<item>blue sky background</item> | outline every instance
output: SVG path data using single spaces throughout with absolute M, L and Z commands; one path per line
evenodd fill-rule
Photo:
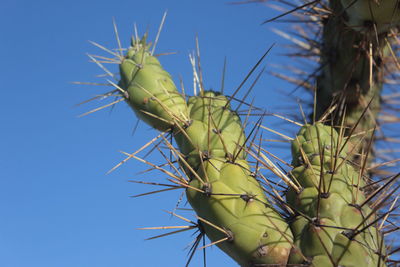
M 106 55 L 87 41 L 92 40 L 110 48 L 117 48 L 111 18 L 116 20 L 123 45 L 127 47 L 135 22 L 141 34 L 148 29 L 153 39 L 163 14 L 168 9 L 168 15 L 156 52 L 178 52 L 161 58 L 162 63 L 179 84 L 178 76 L 182 76 L 187 92 L 192 89 L 192 74 L 188 55 L 195 47 L 195 35 L 199 36 L 205 84 L 207 88 L 219 89 L 224 56 L 228 60 L 226 91 L 231 92 L 237 87 L 247 72 L 270 45 L 277 42 L 265 63 L 288 63 L 280 54 L 286 51 L 280 44 L 284 41 L 270 31 L 270 26 L 260 26 L 261 21 L 278 13 L 263 5 L 229 5 L 227 1 L 119 1 L 20 1 L 2 0 L 0 11 L 0 31 L 2 38 L 0 45 L 0 75 L 2 79 L 0 171 L 0 267 L 39 267 L 184 266 L 187 252 L 185 248 L 194 238 L 190 232 L 149 242 L 143 239 L 164 232 L 138 231 L 139 227 L 167 225 L 185 225 L 162 210 L 173 210 L 179 197 L 177 191 L 133 199 L 128 196 L 148 191 L 154 188 L 128 183 L 129 179 L 162 181 L 163 176 L 158 173 L 147 175 L 137 174 L 147 167 L 133 160 L 110 175 L 105 173 L 123 158 L 119 150 L 133 152 L 158 133 L 142 123 L 132 136 L 136 119 L 133 113 L 124 103 L 117 105 L 113 112 L 107 109 L 82 118 L 78 115 L 103 104 L 99 101 L 78 107 L 74 105 L 104 91 L 108 88 L 70 84 L 74 81 L 105 82 L 96 76 L 103 72 L 88 60 L 86 53 Z M 293 88 L 268 75 L 263 75 L 252 96 L 256 105 L 272 110 L 295 104 L 281 96 Z M 234 266 L 233 262 L 215 248 L 207 249 L 208 266 Z M 197 254 L 191 266 L 201 266 L 201 253 Z M 190 213 L 181 212 L 185 217 L 195 219 Z M 293 134 L 294 130 L 286 130 L 286 134 Z

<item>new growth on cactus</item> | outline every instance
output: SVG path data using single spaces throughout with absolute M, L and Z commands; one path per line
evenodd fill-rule
M 188 259 L 188 266 L 201 238 L 207 237 L 211 242 L 206 247 L 216 245 L 243 267 L 268 266 L 283 266 L 346 267 L 359 266 L 376 267 L 397 266 L 397 259 L 393 255 L 399 250 L 387 236 L 399 230 L 392 212 L 397 208 L 398 175 L 385 173 L 382 177 L 375 176 L 377 168 L 395 161 L 373 165 L 378 156 L 373 145 L 377 138 L 374 134 L 381 127 L 376 119 L 382 107 L 382 93 L 386 75 L 399 65 L 395 56 L 399 45 L 395 44 L 397 27 L 400 22 L 400 9 L 397 1 L 388 0 L 379 2 L 370 0 L 332 1 L 304 1 L 299 7 L 281 0 L 292 8 L 282 15 L 294 15 L 306 24 L 301 41 L 294 39 L 302 54 L 312 58 L 319 57 L 317 70 L 312 76 L 300 81 L 292 79 L 296 84 L 313 90 L 314 102 L 310 112 L 311 122 L 300 123 L 293 119 L 278 115 L 284 122 L 301 128 L 293 138 L 261 124 L 266 112 L 247 103 L 248 108 L 244 122 L 234 107 L 236 91 L 228 97 L 217 91 L 205 90 L 201 82 L 197 80 L 200 92 L 192 96 L 179 92 L 170 74 L 163 68 L 145 34 L 142 38 L 132 37 L 131 46 L 122 54 L 111 52 L 118 62 L 120 78 L 118 84 L 109 82 L 115 89 L 107 94 L 120 98 L 104 107 L 124 101 L 132 108 L 137 117 L 161 133 L 157 137 L 121 162 L 114 169 L 133 157 L 168 176 L 168 184 L 153 184 L 165 186 L 166 190 L 183 189 L 187 200 L 196 215 L 195 222 L 173 213 L 173 215 L 191 224 L 168 234 L 195 229 L 199 232 Z M 292 162 L 288 163 L 273 154 L 263 145 L 260 133 L 263 129 L 277 134 L 291 144 Z M 158 140 L 171 155 L 165 164 L 157 165 L 140 158 L 137 154 Z M 247 122 L 255 109 L 262 115 L 250 131 Z M 246 77 L 245 82 L 269 51 L 269 49 Z M 311 32 L 318 32 L 314 38 L 307 36 Z M 96 58 L 92 58 L 97 64 L 105 68 Z M 193 66 L 197 78 L 200 70 Z M 102 50 L 111 51 L 97 44 Z M 277 162 L 283 163 L 287 168 L 280 166 Z

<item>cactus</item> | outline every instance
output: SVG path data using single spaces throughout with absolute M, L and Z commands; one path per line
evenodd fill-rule
M 245 137 L 239 117 L 230 109 L 228 98 L 211 91 L 202 91 L 202 95 L 189 98 L 187 106 L 183 96 L 178 93 L 169 75 L 162 68 L 157 59 L 150 54 L 144 37 L 141 41 L 135 40 L 120 65 L 121 77 L 120 88 L 126 92 L 127 101 L 139 117 L 155 128 L 164 131 L 171 130 L 181 153 L 180 163 L 188 175 L 186 194 L 188 201 L 201 219 L 202 228 L 212 242 L 217 242 L 219 247 L 243 266 L 262 263 L 270 264 L 275 263 L 286 264 L 291 247 L 292 237 L 288 225 L 267 200 L 260 185 L 252 175 L 243 148 L 245 144 Z
M 187 108 L 185 100 L 178 92 L 176 87 L 169 74 L 161 67 L 160 63 L 156 57 L 152 56 L 148 49 L 145 36 L 142 40 L 136 40 L 132 38 L 132 44 L 126 56 L 122 61 L 120 65 L 120 70 L 121 78 L 118 86 L 123 89 L 126 96 L 127 101 L 139 118 L 149 124 L 153 127 L 161 131 L 165 131 L 173 126 L 177 120 L 187 120 Z
M 292 253 L 289 263 L 299 264 L 304 262 L 304 258 L 312 259 L 310 263 L 314 266 L 320 266 L 320 261 L 325 262 L 323 266 L 355 266 L 359 264 L 363 266 L 385 266 L 381 258 L 384 253 L 380 233 L 372 224 L 375 218 L 373 212 L 368 206 L 362 188 L 366 187 L 364 181 L 348 161 L 348 149 L 346 143 L 341 146 L 339 136 L 334 128 L 318 123 L 302 127 L 292 145 L 292 152 L 294 168 L 291 172 L 292 176 L 302 187 L 302 191 L 298 193 L 289 189 L 286 195 L 289 205 L 299 212 L 293 220 L 291 227 L 295 239 L 296 253 Z
M 303 6 L 294 8 L 292 13 L 307 9 L 306 18 L 317 20 L 319 14 L 322 27 L 318 52 L 321 63 L 315 76 L 316 85 L 314 108 L 311 115 L 312 123 L 299 124 L 301 128 L 293 138 L 280 134 L 291 141 L 292 159 L 291 164 L 284 162 L 289 168 L 286 173 L 275 165 L 266 154 L 271 154 L 262 146 L 249 141 L 253 133 L 263 127 L 259 121 L 249 134 L 245 133 L 246 126 L 232 106 L 233 96 L 225 96 L 219 92 L 204 90 L 201 82 L 199 94 L 189 97 L 179 92 L 171 77 L 153 54 L 146 34 L 142 39 L 132 38 L 131 45 L 119 62 L 120 79 L 118 84 L 110 83 L 115 87 L 115 91 L 133 110 L 138 118 L 162 133 L 160 139 L 171 153 L 175 163 L 168 161 L 166 165 L 172 168 L 172 173 L 131 153 L 122 163 L 131 158 L 135 158 L 170 176 L 168 189 L 183 188 L 187 199 L 198 219 L 186 229 L 197 229 L 200 233 L 193 248 L 198 245 L 198 238 L 206 235 L 211 241 L 210 245 L 216 245 L 243 267 L 268 266 L 320 266 L 324 267 L 355 266 L 379 267 L 394 266 L 396 261 L 390 259 L 390 247 L 383 230 L 389 224 L 393 225 L 386 232 L 397 231 L 394 221 L 388 222 L 388 218 L 395 209 L 397 187 L 390 189 L 396 183 L 397 175 L 374 182 L 372 174 L 374 131 L 378 126 L 376 119 L 382 106 L 381 94 L 387 69 L 391 69 L 390 60 L 394 53 L 392 46 L 393 31 L 400 22 L 400 10 L 397 1 L 388 0 L 380 2 L 366 0 L 352 1 L 307 1 Z M 260 171 L 263 167 L 277 176 L 272 183 Z M 314 49 L 315 40 L 311 40 L 309 46 L 302 44 L 301 48 Z M 286 184 L 285 189 L 279 193 L 279 178 Z M 162 134 L 169 134 L 174 141 L 168 141 Z

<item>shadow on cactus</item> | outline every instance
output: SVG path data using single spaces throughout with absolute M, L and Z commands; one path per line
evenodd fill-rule
M 392 175 L 378 182 L 371 183 L 366 179 L 368 154 L 362 154 L 358 163 L 352 161 L 365 141 L 360 136 L 373 131 L 353 131 L 365 117 L 367 106 L 350 129 L 347 124 L 347 118 L 344 114 L 336 121 L 331 119 L 332 109 L 318 116 L 319 120 L 304 124 L 279 116 L 283 121 L 301 127 L 296 136 L 292 137 L 273 131 L 292 144 L 292 162 L 288 163 L 269 152 L 263 146 L 260 132 L 270 129 L 262 125 L 264 113 L 246 135 L 245 131 L 250 116 L 263 110 L 235 98 L 236 92 L 231 96 L 225 96 L 218 92 L 205 90 L 193 58 L 194 77 L 201 92 L 193 96 L 188 96 L 178 91 L 169 73 L 163 69 L 145 35 L 141 39 L 134 37 L 130 46 L 123 55 L 121 48 L 116 52 L 95 44 L 112 55 L 108 62 L 119 63 L 120 79 L 118 84 L 109 82 L 115 89 L 102 96 L 117 96 L 117 100 L 85 114 L 126 101 L 140 119 L 161 132 L 157 137 L 119 163 L 113 170 L 132 158 L 149 165 L 151 169 L 168 175 L 167 183 L 139 182 L 166 187 L 143 195 L 180 189 L 185 191 L 187 199 L 196 214 L 195 222 L 175 213 L 170 213 L 190 224 L 150 239 L 194 229 L 199 233 L 192 248 L 186 265 L 190 262 L 203 237 L 207 236 L 211 243 L 200 248 L 216 245 L 241 266 L 389 266 L 397 263 L 390 259 L 390 251 L 383 238 L 384 232 L 397 231 L 390 219 L 398 201 L 391 198 L 397 191 L 396 180 L 399 175 Z M 138 153 L 154 145 L 157 141 L 163 143 L 170 155 L 165 164 L 157 165 L 139 157 Z M 239 105 L 246 104 L 249 108 L 243 121 L 233 107 L 233 101 L 238 101 Z M 245 83 L 267 54 L 268 50 L 245 78 Z M 98 57 L 91 56 L 92 60 L 108 72 Z M 266 178 L 267 171 L 276 175 L 273 179 Z M 283 168 L 274 162 L 284 163 L 288 168 Z M 165 229 L 165 227 L 152 227 L 143 229 Z M 368 143 L 371 147 L 372 139 L 369 133 Z

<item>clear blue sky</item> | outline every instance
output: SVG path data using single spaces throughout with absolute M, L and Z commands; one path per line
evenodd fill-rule
M 2 38 L 0 45 L 0 76 L 2 80 L 0 165 L 0 267 L 39 267 L 184 266 L 187 251 L 185 247 L 194 239 L 189 233 L 151 241 L 143 239 L 163 232 L 138 231 L 138 227 L 185 224 L 162 211 L 172 210 L 180 196 L 175 192 L 134 199 L 128 197 L 153 189 L 130 183 L 129 179 L 149 179 L 147 175 L 137 174 L 147 167 L 133 160 L 110 175 L 104 174 L 123 158 L 119 150 L 132 152 L 158 133 L 142 123 L 133 137 L 131 133 L 137 119 L 125 104 L 119 104 L 111 113 L 106 110 L 79 119 L 78 115 L 102 104 L 97 102 L 79 107 L 73 105 L 105 91 L 102 87 L 72 85 L 71 81 L 104 82 L 95 76 L 102 71 L 89 61 L 85 53 L 103 53 L 87 41 L 92 40 L 111 48 L 116 47 L 111 18 L 116 20 L 123 45 L 127 46 L 135 22 L 142 33 L 148 28 L 153 39 L 164 11 L 168 9 L 168 16 L 157 48 L 158 52 L 178 52 L 161 58 L 163 65 L 174 77 L 177 83 L 181 74 L 188 91 L 191 87 L 192 75 L 187 54 L 195 48 L 195 34 L 199 36 L 206 88 L 219 88 L 224 57 L 228 59 L 226 86 L 228 92 L 232 92 L 251 67 L 273 42 L 278 42 L 265 62 L 280 63 L 288 61 L 280 56 L 282 39 L 270 32 L 269 26 L 260 26 L 261 22 L 277 13 L 262 5 L 228 5 L 229 1 L 168 1 L 164 0 L 130 1 L 34 1 L 2 0 L 0 11 L 0 31 Z M 283 105 L 281 94 L 293 88 L 268 75 L 263 75 L 252 96 L 258 106 L 271 110 Z M 215 248 L 207 249 L 209 266 L 234 266 L 233 262 Z M 201 253 L 197 254 L 192 266 L 201 266 Z M 151 178 L 158 179 L 155 174 Z

